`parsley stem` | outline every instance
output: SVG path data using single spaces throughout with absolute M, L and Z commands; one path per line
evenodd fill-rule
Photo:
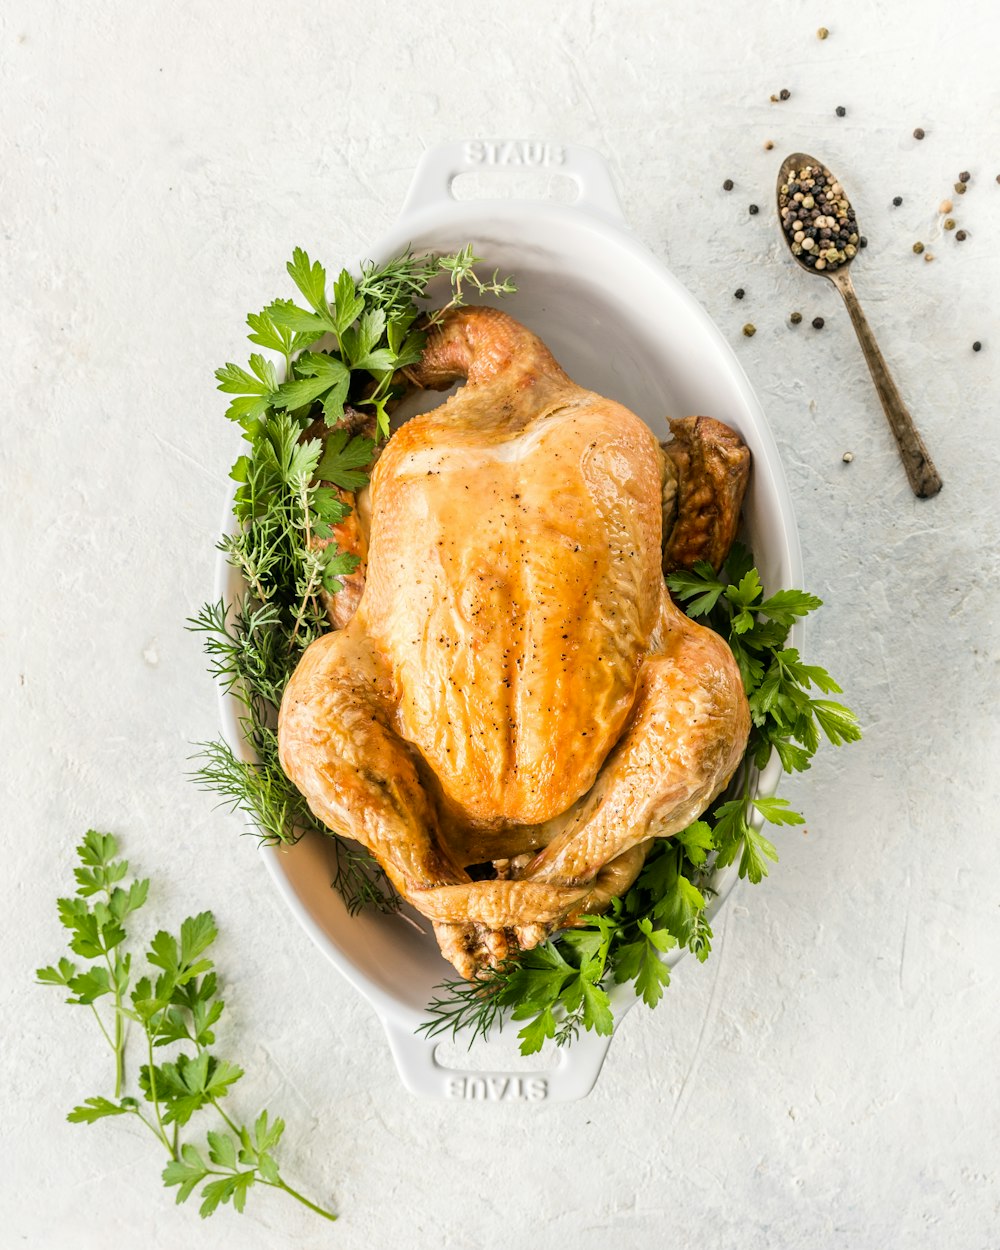
M 120 1097 L 124 1076 L 124 1045 L 120 996 L 116 990 L 115 1015 L 115 1046 L 114 1044 L 116 1063 L 115 1098 Z
M 115 1034 L 113 1045 L 116 1069 L 115 1076 L 115 1097 L 120 1098 L 124 1079 L 124 1040 L 122 1018 L 121 984 L 119 974 L 121 965 L 119 952 L 116 950 L 114 966 L 111 961 L 109 951 L 104 945 L 102 933 L 103 958 L 108 969 L 110 983 L 113 988 L 114 1000 Z M 103 888 L 110 907 L 114 889 L 106 882 Z
M 335 1213 L 330 1212 L 314 1203 L 285 1182 L 279 1177 L 278 1181 L 269 1181 L 255 1171 L 254 1183 L 264 1185 L 284 1191 L 309 1209 L 332 1222 L 336 1221 L 338 1217 Z M 238 1169 L 223 1169 L 207 1167 L 203 1170 L 205 1176 L 211 1176 L 230 1177 L 240 1175 Z M 230 1125 L 234 1132 L 238 1132 L 234 1125 Z
M 164 1139 L 155 1125 L 150 1121 L 146 1117 L 138 1107 L 132 1107 L 132 1113 L 138 1117 L 147 1128 L 163 1143 Z M 172 1153 L 176 1159 L 176 1149 Z
M 166 1134 L 160 1111 L 159 1101 L 156 1088 L 155 1063 L 154 1059 L 152 1034 L 146 1029 L 149 1064 L 149 1081 L 151 1098 L 158 1127 L 158 1135 L 173 1159 L 177 1159 L 177 1154 L 175 1148 L 171 1144 Z
M 118 958 L 116 954 L 115 965 L 112 965 L 108 952 L 104 951 L 104 959 L 108 969 L 110 981 L 114 989 L 114 1012 L 115 1034 L 112 1046 L 115 1053 L 115 1097 L 120 1098 L 124 1079 L 124 1040 L 122 1022 L 122 1010 L 121 993 L 118 974 Z
M 213 1097 L 210 1101 L 226 1124 L 238 1139 L 242 1137 L 241 1131 L 225 1112 L 217 1099 Z
M 109 1046 L 114 1051 L 115 1045 L 94 1003 L 89 1004 L 100 1029 L 106 1040 Z M 116 1096 L 119 1094 L 116 1089 Z
M 336 1221 L 337 1215 L 324 1209 L 313 1202 L 279 1178 L 278 1182 L 263 1181 L 263 1183 L 282 1190 L 297 1200 L 310 1210 L 328 1220 L 332 1222 Z

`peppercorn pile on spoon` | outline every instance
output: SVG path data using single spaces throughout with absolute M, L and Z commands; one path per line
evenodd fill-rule
M 936 495 L 943 484 L 886 364 L 858 300 L 848 269 L 856 254 L 860 237 L 854 212 L 842 186 L 823 163 L 812 156 L 799 152 L 788 155 L 780 167 L 777 183 L 777 206 L 782 232 L 794 260 L 808 272 L 828 278 L 843 297 L 913 491 L 920 499 Z

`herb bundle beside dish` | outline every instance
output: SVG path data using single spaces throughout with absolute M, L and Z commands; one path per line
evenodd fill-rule
M 329 1221 L 338 1217 L 288 1184 L 282 1175 L 275 1154 L 286 1124 L 263 1109 L 251 1124 L 237 1122 L 223 1104 L 244 1074 L 242 1067 L 215 1053 L 216 1029 L 224 1010 L 214 963 L 207 953 L 218 935 L 214 917 L 207 910 L 184 920 L 177 935 L 161 929 L 153 936 L 145 955 L 147 969 L 137 978 L 126 926 L 148 899 L 149 879 L 126 880 L 129 862 L 118 857 L 118 841 L 112 834 L 89 830 L 78 846 L 75 895 L 58 900 L 59 919 L 69 933 L 69 952 L 88 965 L 82 970 L 69 957 L 37 970 L 37 982 L 69 991 L 68 1004 L 88 1007 L 114 1057 L 114 1094 L 89 1096 L 66 1116 L 70 1123 L 91 1125 L 111 1117 L 145 1126 L 169 1156 L 161 1175 L 165 1186 L 177 1188 L 176 1202 L 183 1203 L 200 1187 L 200 1214 L 204 1219 L 228 1202 L 242 1214 L 250 1190 L 257 1186 L 279 1190 Z M 136 1093 L 127 1093 L 126 1055 L 130 1029 L 138 1032 L 145 1060 L 137 1069 Z M 204 1146 L 190 1140 L 190 1123 L 199 1112 L 217 1117 L 217 1128 L 207 1130 Z

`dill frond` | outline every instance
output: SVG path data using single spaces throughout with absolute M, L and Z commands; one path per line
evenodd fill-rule
M 512 978 L 517 972 L 517 964 L 503 964 L 496 967 L 483 969 L 479 977 L 471 982 L 460 978 L 448 979 L 433 988 L 440 993 L 426 1006 L 429 1019 L 418 1026 L 417 1032 L 425 1034 L 428 1038 L 448 1034 L 457 1037 L 459 1033 L 467 1033 L 467 1040 L 470 1047 L 477 1038 L 487 1039 L 491 1032 L 502 1020 L 504 991 L 509 989 Z

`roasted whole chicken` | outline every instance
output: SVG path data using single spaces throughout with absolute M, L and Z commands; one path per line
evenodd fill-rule
M 437 409 L 406 421 L 385 444 L 368 488 L 337 536 L 363 563 L 329 607 L 335 628 L 309 646 L 285 690 L 278 726 L 281 764 L 322 822 L 368 847 L 403 897 L 432 922 L 442 952 L 466 978 L 544 940 L 547 935 L 603 908 L 635 880 L 651 841 L 688 826 L 726 785 L 744 753 L 750 718 L 738 670 L 726 642 L 672 605 L 663 572 L 704 558 L 719 566 L 734 536 L 749 470 L 749 452 L 732 430 L 704 416 L 672 422 L 673 440 L 661 447 L 645 423 L 622 405 L 573 384 L 537 336 L 499 310 L 476 307 L 450 311 L 431 330 L 413 384 L 441 390 L 464 378 L 464 385 Z

